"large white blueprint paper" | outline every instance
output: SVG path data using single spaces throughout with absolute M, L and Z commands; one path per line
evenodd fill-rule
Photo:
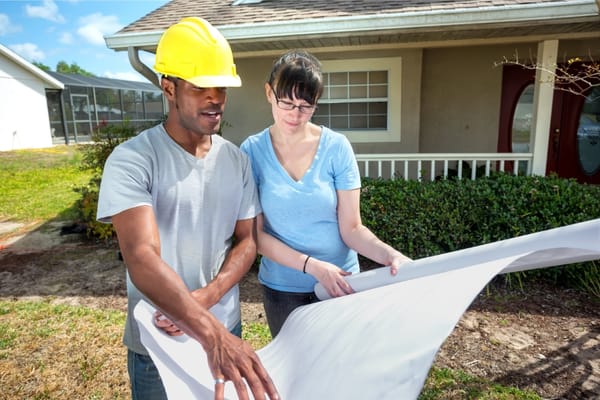
M 443 273 L 450 270 L 463 268 L 503 258 L 512 257 L 513 261 L 505 264 L 498 273 L 508 273 L 598 259 L 600 250 L 600 219 L 544 231 L 448 253 L 416 260 L 402 266 L 396 276 L 391 275 L 388 268 L 382 268 L 350 276 L 346 278 L 356 292 L 428 275 Z M 322 301 L 330 297 L 321 284 L 316 284 L 315 289 L 316 294 Z
M 420 392 L 436 353 L 476 295 L 498 273 L 600 259 L 600 219 L 583 223 L 416 261 L 412 263 L 402 277 L 389 278 L 387 267 L 376 273 L 369 272 L 353 276 L 352 284 L 369 290 L 299 308 L 288 318 L 277 338 L 257 353 L 271 375 L 283 399 L 415 399 Z M 159 370 L 170 399 L 213 399 L 214 382 L 207 365 L 205 353 L 197 342 L 186 337 L 177 339 L 170 338 L 154 327 L 152 321 L 153 307 L 141 302 L 134 311 L 139 322 L 143 341 Z M 233 385 L 228 382 L 225 393 L 227 399 L 237 399 Z

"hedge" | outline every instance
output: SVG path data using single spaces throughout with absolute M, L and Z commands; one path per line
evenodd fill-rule
M 361 212 L 363 223 L 383 240 L 412 258 L 417 259 L 585 221 L 600 218 L 600 186 L 581 184 L 572 179 L 565 179 L 554 176 L 515 176 L 502 173 L 474 180 L 464 179 L 452 179 L 427 182 L 409 181 L 401 179 L 389 180 L 362 178 Z M 579 286 L 591 286 L 600 293 L 600 269 L 596 262 L 571 265 L 567 268 L 553 268 L 519 273 L 519 278 L 547 279 L 555 283 Z M 585 276 L 584 282 L 578 282 Z

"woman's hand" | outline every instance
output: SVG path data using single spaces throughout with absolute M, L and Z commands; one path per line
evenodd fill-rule
M 399 252 L 396 252 L 392 258 L 392 260 L 390 264 L 389 263 L 390 268 L 390 272 L 394 277 L 397 273 L 399 267 L 403 264 L 405 264 L 413 260 Z
M 331 297 L 340 297 L 349 294 L 354 293 L 353 289 L 344 278 L 346 276 L 351 275 L 351 273 L 343 270 L 333 264 L 316 259 L 311 257 L 307 262 L 306 271 L 315 277 L 327 291 Z

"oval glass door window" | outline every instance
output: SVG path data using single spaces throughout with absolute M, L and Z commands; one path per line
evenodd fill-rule
M 533 107 L 533 99 L 534 85 L 530 84 L 524 89 L 516 105 L 512 125 L 512 153 L 526 153 L 530 152 L 531 131 Z
M 577 147 L 579 162 L 584 173 L 590 176 L 596 174 L 600 169 L 600 87 L 594 87 L 590 94 L 586 97 L 579 120 L 579 125 L 577 131 Z

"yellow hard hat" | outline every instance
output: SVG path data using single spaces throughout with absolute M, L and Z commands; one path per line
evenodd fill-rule
M 237 74 L 231 49 L 227 41 L 217 29 L 204 19 L 196 17 L 186 17 L 168 28 L 164 33 L 158 43 L 154 70 L 163 75 L 176 77 L 186 80 L 196 86 L 205 88 L 214 87 L 241 87 L 241 79 Z

